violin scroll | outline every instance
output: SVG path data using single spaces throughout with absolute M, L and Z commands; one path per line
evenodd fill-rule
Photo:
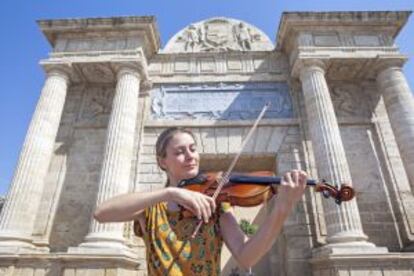
M 322 179 L 319 183 L 317 183 L 315 188 L 317 192 L 321 192 L 322 194 L 325 198 L 329 198 L 331 197 L 335 199 L 335 201 L 338 205 L 342 203 L 344 201 L 348 201 L 355 197 L 355 192 L 353 188 L 350 185 L 346 184 L 342 184 L 339 188 L 339 189 L 326 181 L 326 180 Z

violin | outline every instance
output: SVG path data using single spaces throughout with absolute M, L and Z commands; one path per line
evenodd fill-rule
M 277 194 L 277 185 L 281 184 L 283 178 L 275 176 L 273 172 L 269 171 L 257 171 L 249 173 L 233 173 L 228 176 L 228 181 L 225 182 L 222 188 L 217 195 L 213 196 L 216 192 L 218 185 L 218 181 L 222 176 L 222 172 L 217 172 L 201 173 L 194 178 L 183 180 L 177 186 L 183 188 L 193 191 L 199 192 L 215 198 L 217 204 L 223 202 L 229 202 L 232 206 L 251 207 L 259 205 L 269 200 Z M 321 192 L 325 198 L 333 198 L 337 204 L 341 204 L 342 202 L 351 200 L 355 195 L 354 189 L 349 185 L 343 184 L 338 188 L 324 180 L 318 181 L 309 178 L 306 185 L 314 187 L 316 192 Z M 187 212 L 184 216 L 189 216 Z

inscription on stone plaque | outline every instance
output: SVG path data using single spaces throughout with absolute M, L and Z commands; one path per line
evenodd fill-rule
M 285 83 L 272 83 L 226 84 L 220 83 L 218 84 L 178 85 L 163 85 L 157 88 L 151 93 L 152 97 L 151 114 L 152 119 L 165 119 L 169 120 L 190 119 L 225 120 L 251 120 L 257 117 L 265 103 L 270 102 L 271 106 L 263 118 L 293 118 L 293 112 L 291 100 L 287 84 Z

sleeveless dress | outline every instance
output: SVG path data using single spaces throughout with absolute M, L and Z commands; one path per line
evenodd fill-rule
M 161 202 L 145 209 L 145 214 L 146 230 L 143 234 L 138 219 L 134 223 L 134 231 L 136 235 L 143 238 L 146 248 L 147 269 L 149 275 L 220 275 L 221 266 L 220 268 L 221 251 L 223 240 L 220 230 L 219 219 L 222 214 L 229 211 L 231 207 L 229 203 L 222 203 L 218 210 L 207 224 L 203 224 L 195 238 L 190 241 L 190 237 L 199 222 L 194 218 L 183 218 L 180 211 L 169 211 L 167 208 L 167 202 Z

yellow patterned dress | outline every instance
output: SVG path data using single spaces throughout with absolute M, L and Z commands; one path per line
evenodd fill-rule
M 143 238 L 146 246 L 146 254 L 148 274 L 152 276 L 157 275 L 220 275 L 220 265 L 221 251 L 223 240 L 220 232 L 219 219 L 221 214 L 230 210 L 231 206 L 227 203 L 222 203 L 219 210 L 207 224 L 203 224 L 195 238 L 189 241 L 189 238 L 193 232 L 198 222 L 195 218 L 183 218 L 180 211 L 168 211 L 166 202 L 162 202 L 145 209 L 145 215 L 146 229 L 145 233 L 142 232 L 139 221 L 134 221 L 134 231 L 136 235 Z M 183 250 L 179 253 L 183 245 Z

